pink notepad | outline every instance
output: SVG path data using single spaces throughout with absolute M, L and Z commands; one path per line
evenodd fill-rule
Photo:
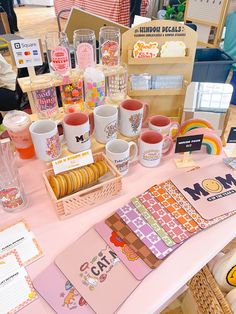
M 205 219 L 209 220 L 229 213 L 236 210 L 236 206 L 235 202 L 236 196 L 236 174 L 221 162 L 211 166 L 198 169 L 194 171 L 185 173 L 171 179 L 171 180 L 178 189 L 185 197 L 200 215 Z
M 62 314 L 76 313 L 86 314 L 90 314 L 94 313 L 94 312 L 87 303 L 84 299 L 67 279 L 55 264 L 51 264 L 32 282 L 35 288 L 39 293 L 49 304 L 56 312 Z
M 153 270 L 145 264 L 143 261 L 129 246 L 125 244 L 122 240 L 117 234 L 116 232 L 109 228 L 104 221 L 101 222 L 95 225 L 95 229 L 104 240 L 112 249 L 122 261 L 126 266 L 138 280 L 141 280 Z
M 120 260 L 115 253 L 99 235 L 94 229 L 91 229 L 82 236 L 55 259 L 55 262 L 59 268 L 81 294 L 97 314 L 110 314 L 115 312 L 118 308 L 132 292 L 137 287 L 140 282 L 134 277 Z

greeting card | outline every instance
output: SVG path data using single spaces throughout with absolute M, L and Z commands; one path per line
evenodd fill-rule
M 20 221 L 20 222 L 4 228 L 0 230 L 0 255 L 14 249 L 16 250 L 24 266 L 29 264 L 42 256 L 42 251 L 37 242 L 33 234 L 27 225 L 24 221 Z
M 121 262 L 117 255 L 98 234 L 94 229 L 91 229 L 82 236 L 55 259 L 56 264 L 68 279 L 85 299 L 97 314 L 109 314 L 114 313 L 136 287 L 138 286 L 139 282 Z
M 0 314 L 12 314 L 17 312 L 37 298 L 37 295 L 34 289 L 31 281 L 16 250 L 14 250 L 0 255 Z
M 200 215 L 205 219 L 209 220 L 229 213 L 236 210 L 235 200 L 236 194 L 236 174 L 221 162 L 211 166 L 198 169 L 194 171 L 183 174 L 171 179 L 173 183 Z
M 104 240 L 111 248 L 117 255 L 125 265 L 138 280 L 142 280 L 146 275 L 150 273 L 152 269 L 146 265 L 144 261 L 140 258 L 138 254 L 133 250 L 119 237 L 117 233 L 107 226 L 105 222 L 101 222 L 95 225 L 95 229 Z
M 57 313 L 64 314 L 72 313 L 90 314 L 95 313 L 90 307 L 85 300 L 73 286 L 67 278 L 63 274 L 55 264 L 51 264 L 33 281 L 33 285 L 38 292 L 49 304 Z

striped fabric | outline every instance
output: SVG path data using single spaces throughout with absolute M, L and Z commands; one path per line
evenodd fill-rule
M 65 9 L 71 9 L 71 8 L 74 4 L 75 1 L 73 0 L 54 0 L 54 5 L 56 17 L 59 13 L 59 12 Z M 60 16 L 67 19 L 69 14 L 65 13 Z
M 148 8 L 150 1 L 151 0 L 142 0 L 141 7 L 141 16 L 146 16 Z
M 74 0 L 54 0 L 55 10 L 57 16 L 62 9 L 70 9 L 73 5 L 79 7 L 84 10 L 89 12 L 106 18 L 126 26 L 129 26 L 130 20 L 130 0 Z

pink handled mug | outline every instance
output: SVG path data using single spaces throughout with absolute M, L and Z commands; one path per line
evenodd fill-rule
M 134 137 L 139 135 L 141 131 L 142 125 L 144 125 L 148 118 L 149 110 L 149 105 L 138 100 L 132 99 L 128 100 L 126 100 L 121 103 L 119 109 L 119 129 L 121 134 L 127 137 Z
M 66 142 L 69 150 L 73 153 L 77 153 L 82 151 L 87 150 L 90 148 L 91 144 L 90 138 L 93 133 L 94 129 L 94 126 L 92 116 L 81 112 L 77 112 L 79 113 L 71 113 L 65 116 L 63 121 L 64 139 Z
M 171 151 L 173 147 L 173 141 L 171 137 L 167 136 L 163 136 L 160 132 L 152 130 L 148 130 L 141 133 L 139 141 L 139 160 L 142 165 L 146 167 L 154 167 L 158 166 L 161 160 L 161 157 L 164 156 L 168 155 Z
M 179 129 L 180 127 L 179 123 L 175 121 L 170 121 L 172 120 L 168 117 L 160 115 L 156 115 L 154 116 L 153 116 L 148 119 L 149 129 L 154 130 L 159 132 L 163 135 L 168 135 L 172 137 L 172 138 L 176 138 L 177 134 L 179 133 Z M 173 135 L 173 130 L 175 130 L 175 132 Z

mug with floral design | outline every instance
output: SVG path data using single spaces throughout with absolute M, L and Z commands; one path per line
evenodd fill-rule
M 126 100 L 121 103 L 119 109 L 119 129 L 121 134 L 127 137 L 134 137 L 139 135 L 140 134 L 142 125 L 146 122 L 148 117 L 149 111 L 149 105 L 138 100 L 132 99 L 128 100 Z
M 41 160 L 48 162 L 56 159 L 60 157 L 61 153 L 61 145 L 58 131 L 56 122 L 52 120 L 39 120 L 37 121 L 32 123 L 29 129 L 31 135 L 35 150 L 36 156 Z

